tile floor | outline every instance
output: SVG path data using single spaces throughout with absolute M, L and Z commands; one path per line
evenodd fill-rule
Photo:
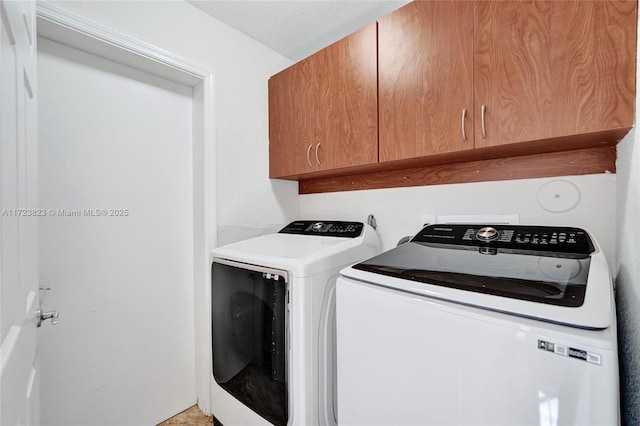
M 158 426 L 207 426 L 214 425 L 213 419 L 211 416 L 207 416 L 199 409 L 197 405 L 194 406 L 159 424 Z M 220 425 L 217 422 L 216 425 Z

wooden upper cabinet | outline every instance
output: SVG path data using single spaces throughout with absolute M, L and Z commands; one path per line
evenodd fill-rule
M 348 167 L 376 164 L 378 160 L 377 86 L 376 26 L 375 22 L 273 76 L 269 81 L 269 104 L 270 178 L 296 177 L 317 171 L 342 169 Z
M 446 1 L 416 0 L 322 50 L 269 79 L 270 178 L 309 180 L 330 176 L 364 174 L 374 171 L 387 172 L 409 167 L 455 163 L 567 151 L 568 158 L 577 150 L 615 145 L 634 124 L 637 0 L 454 0 Z
M 376 36 L 376 23 L 374 22 L 320 51 L 312 56 L 315 73 L 315 116 L 317 152 L 316 164 L 317 170 L 330 170 L 378 163 L 377 77 Z
M 473 149 L 473 17 L 474 3 L 469 1 L 415 1 L 378 20 L 379 123 L 379 148 L 380 162 L 412 158 L 457 151 Z
M 476 148 L 561 137 L 592 132 L 632 127 L 635 98 L 636 0 L 630 1 L 478 1 L 475 5 L 475 123 Z M 482 133 L 482 109 L 485 105 L 485 138 Z
M 312 152 L 315 146 L 314 101 L 315 93 L 313 83 L 314 79 L 311 61 L 306 59 L 286 69 L 270 78 L 269 83 L 269 174 L 271 178 L 291 176 L 315 171 L 315 163 L 312 156 Z

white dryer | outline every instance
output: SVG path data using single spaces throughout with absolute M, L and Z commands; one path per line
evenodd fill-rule
M 335 396 L 335 285 L 340 269 L 381 252 L 377 234 L 371 227 L 360 222 L 316 221 L 294 221 L 277 233 L 243 241 L 215 249 L 212 253 L 212 405 L 212 413 L 223 425 L 336 425 Z
M 619 389 L 616 323 L 612 281 L 604 256 L 587 232 L 579 228 L 527 226 L 432 225 L 425 228 L 409 242 L 344 270 L 337 284 L 338 410 L 339 425 L 619 425 Z

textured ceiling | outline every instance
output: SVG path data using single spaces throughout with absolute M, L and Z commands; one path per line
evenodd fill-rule
M 191 4 L 210 15 L 242 32 L 294 61 L 300 60 L 409 2 L 409 0 L 382 0 L 378 1 L 360 0 L 281 0 L 277 1 L 263 0 L 186 0 Z

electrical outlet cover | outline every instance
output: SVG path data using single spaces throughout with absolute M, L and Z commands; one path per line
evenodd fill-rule
M 515 224 L 519 224 L 519 214 L 513 214 L 503 215 L 497 214 L 484 214 L 480 215 L 438 215 L 436 223 L 443 224 L 448 223 L 453 224 L 457 223 L 462 224 Z

